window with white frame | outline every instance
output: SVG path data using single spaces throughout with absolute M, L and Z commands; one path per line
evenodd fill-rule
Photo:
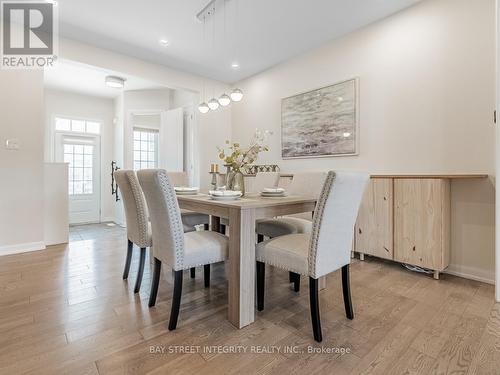
M 99 122 L 83 120 L 79 119 L 72 119 L 68 118 L 56 117 L 55 120 L 55 130 L 59 131 L 70 132 L 86 133 L 93 134 L 100 134 L 100 129 L 101 125 Z
M 134 164 L 134 170 L 158 168 L 158 138 L 159 134 L 158 130 L 135 127 L 133 132 L 134 142 L 134 146 L 133 150 L 134 156 L 133 160 Z

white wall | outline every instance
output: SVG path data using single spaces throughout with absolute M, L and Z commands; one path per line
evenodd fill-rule
M 233 139 L 242 142 L 249 139 L 256 127 L 274 130 L 274 135 L 270 144 L 272 152 L 263 155 L 259 163 L 276 163 L 286 172 L 319 169 L 354 169 L 372 172 L 407 173 L 487 173 L 494 176 L 495 131 L 492 116 L 495 104 L 495 0 L 428 0 L 404 11 L 279 65 L 237 84 L 245 93 L 244 101 L 232 106 Z M 280 106 L 281 98 L 338 82 L 353 77 L 360 77 L 360 156 L 314 159 L 282 160 L 280 154 Z M 451 271 L 492 282 L 494 275 L 494 189 L 491 179 L 452 183 L 453 224 Z
M 101 133 L 100 137 L 101 145 L 101 214 L 101 221 L 113 221 L 115 216 L 114 209 L 114 198 L 111 194 L 111 163 L 114 153 L 114 128 L 113 124 L 114 112 L 114 103 L 112 99 L 78 94 L 69 92 L 50 89 L 45 89 L 45 126 L 46 130 L 45 137 L 45 161 L 50 162 L 55 161 L 54 156 L 54 137 L 53 133 L 54 125 L 54 117 L 59 116 L 74 118 L 79 118 L 97 121 L 101 123 Z
M 0 255 L 13 252 L 44 249 L 43 194 L 44 185 L 43 168 L 43 144 L 44 126 L 43 115 L 44 111 L 43 102 L 43 73 L 39 71 L 7 70 L 0 70 L 0 200 Z M 5 150 L 5 143 L 6 139 L 18 139 L 20 147 L 18 151 Z
M 214 92 L 227 92 L 229 87 L 222 83 L 159 65 L 145 62 L 141 60 L 67 39 L 61 38 L 59 46 L 61 58 L 75 61 L 139 77 L 173 89 L 181 89 L 196 93 L 202 92 L 203 87 L 213 88 Z M 225 139 L 231 135 L 231 113 L 229 107 L 203 115 L 197 115 L 198 136 L 201 141 L 199 145 L 200 175 L 200 185 L 207 189 L 210 185 L 210 176 L 208 172 L 210 164 L 218 161 L 216 150 L 216 145 L 222 145 Z

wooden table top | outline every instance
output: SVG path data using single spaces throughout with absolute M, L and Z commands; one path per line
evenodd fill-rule
M 256 193 L 249 193 L 237 200 L 227 201 L 220 201 L 211 199 L 209 195 L 204 193 L 200 193 L 196 195 L 177 195 L 179 203 L 191 203 L 209 205 L 216 207 L 233 208 L 244 210 L 245 209 L 251 209 L 275 207 L 284 206 L 292 204 L 311 203 L 315 203 L 317 199 L 313 197 L 297 196 L 292 195 L 284 197 L 263 197 Z

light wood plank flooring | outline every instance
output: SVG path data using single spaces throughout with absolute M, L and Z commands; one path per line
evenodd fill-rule
M 324 342 L 320 344 L 313 342 L 309 316 L 307 280 L 303 280 L 300 293 L 293 293 L 286 272 L 268 268 L 265 311 L 256 314 L 256 323 L 239 331 L 227 322 L 227 287 L 223 264 L 213 268 L 211 289 L 204 289 L 201 268 L 193 281 L 186 271 L 178 329 L 172 333 L 167 330 L 172 285 L 167 271 L 162 277 L 157 304 L 152 310 L 147 307 L 151 273 L 147 266 L 140 294 L 133 294 L 138 258 L 135 252 L 128 283 L 121 280 L 126 248 L 125 230 L 116 226 L 90 225 L 72 228 L 69 246 L 54 246 L 45 251 L 0 257 L 0 374 L 207 374 L 475 374 L 500 374 L 500 305 L 493 302 L 493 286 L 446 275 L 440 280 L 407 271 L 397 264 L 368 258 L 365 262 L 353 262 L 351 276 L 355 320 L 348 321 L 344 315 L 339 272 L 328 277 L 327 289 L 320 292 Z M 224 351 L 232 345 L 247 349 L 246 353 L 208 353 L 208 347 Z M 345 348 L 349 353 L 309 353 L 310 349 Z M 151 353 L 151 348 L 165 353 Z M 179 352 L 188 349 L 196 353 Z

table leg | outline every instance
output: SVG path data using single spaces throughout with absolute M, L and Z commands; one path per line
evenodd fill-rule
M 228 290 L 228 320 L 239 329 L 254 322 L 255 300 L 255 215 L 254 209 L 231 209 L 229 213 L 229 219 L 231 224 L 229 227 L 229 271 L 228 279 L 229 283 Z
M 319 278 L 319 289 L 322 290 L 326 289 L 326 276 L 324 276 Z

